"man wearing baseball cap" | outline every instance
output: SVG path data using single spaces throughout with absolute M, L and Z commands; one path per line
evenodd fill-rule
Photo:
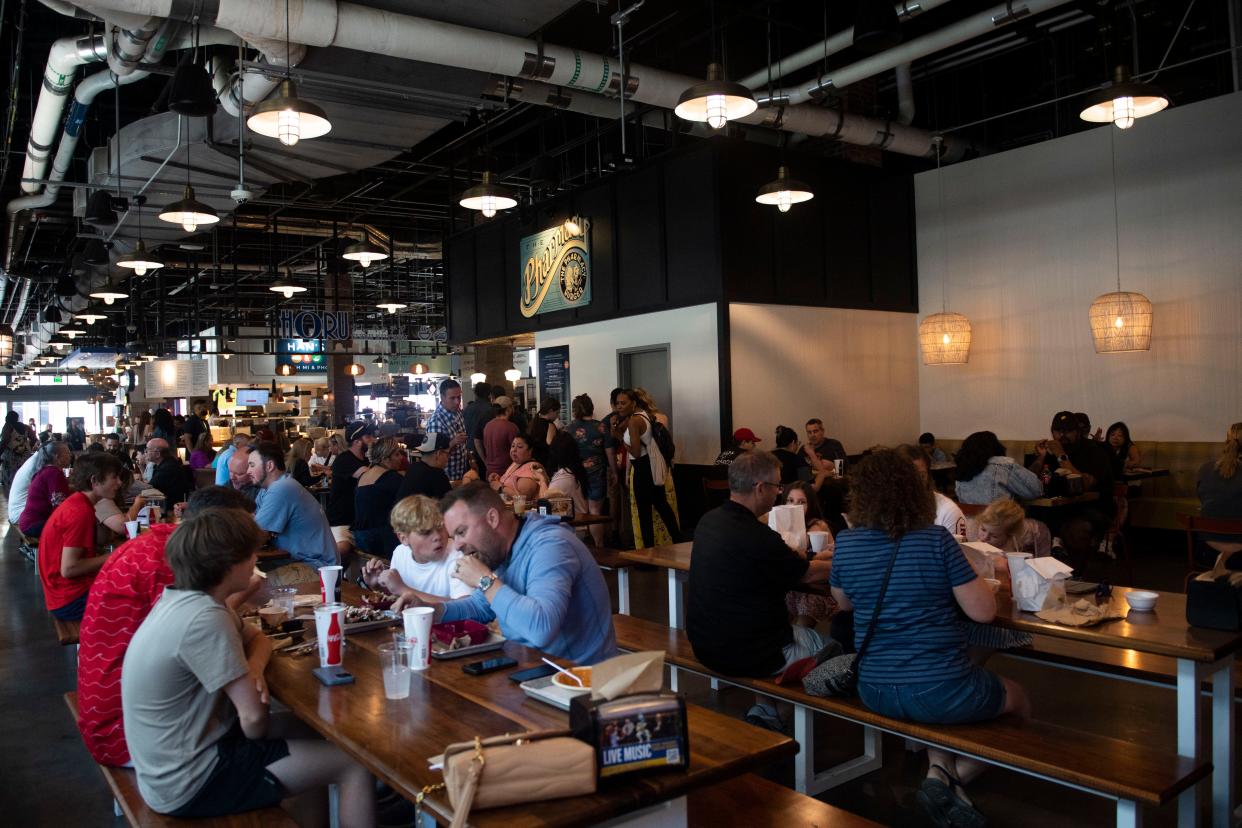
M 762 440 L 749 428 L 744 427 L 736 430 L 732 436 L 732 445 L 720 453 L 715 461 L 715 465 L 726 466 L 731 465 L 735 458 L 743 452 L 753 449 Z
M 1084 492 L 1099 492 L 1099 498 L 1079 506 L 1064 507 L 1047 516 L 1053 534 L 1060 537 L 1071 560 L 1079 562 L 1100 543 L 1109 527 L 1115 510 L 1112 467 L 1106 447 L 1083 433 L 1079 416 L 1073 412 L 1061 411 L 1054 416 L 1051 426 L 1051 439 L 1039 441 L 1035 447 L 1034 458 L 1028 468 L 1039 476 L 1045 467 L 1052 475 L 1081 474 Z
M 396 503 L 411 495 L 424 495 L 437 501 L 450 491 L 452 487 L 444 470 L 449 458 L 450 438 L 446 433 L 428 432 L 418 450 L 421 456 L 420 461 L 412 464 L 406 472 L 396 496 Z
M 511 421 L 514 408 L 513 399 L 503 395 L 493 401 L 496 411 L 492 419 L 488 421 L 481 432 L 483 449 L 483 457 L 487 475 L 505 473 L 510 463 L 509 451 L 513 440 L 519 433 L 518 426 Z
M 353 551 L 353 536 L 350 528 L 354 520 L 354 500 L 358 479 L 368 466 L 367 451 L 375 441 L 375 429 L 364 421 L 354 421 L 345 428 L 345 441 L 348 449 L 340 453 L 332 464 L 332 475 L 326 509 L 328 521 L 337 547 L 338 557 L 342 560 Z

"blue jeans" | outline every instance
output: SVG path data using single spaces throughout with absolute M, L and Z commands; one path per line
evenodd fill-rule
M 979 667 L 973 667 L 965 676 L 948 680 L 914 684 L 896 684 L 873 683 L 860 681 L 858 687 L 859 696 L 869 709 L 886 716 L 911 721 L 941 724 L 953 724 L 985 721 L 999 716 L 1005 704 L 1004 685 L 996 675 Z

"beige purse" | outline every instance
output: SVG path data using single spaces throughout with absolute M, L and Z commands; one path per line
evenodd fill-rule
M 472 808 L 483 809 L 595 793 L 597 780 L 595 752 L 591 746 L 568 735 L 568 730 L 512 734 L 450 745 L 443 754 L 444 787 L 455 813 L 450 828 L 463 828 Z

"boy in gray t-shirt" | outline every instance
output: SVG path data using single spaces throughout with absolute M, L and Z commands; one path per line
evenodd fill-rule
M 333 746 L 316 739 L 279 739 L 290 723 L 269 717 L 268 696 L 263 674 L 271 655 L 270 641 L 253 626 L 245 625 L 223 604 L 226 596 L 247 587 L 264 534 L 249 514 L 237 509 L 207 508 L 184 521 L 170 537 L 165 551 L 174 579 L 135 634 L 124 658 L 121 682 L 124 727 L 141 794 L 148 805 L 158 812 L 186 818 L 209 818 L 277 805 L 292 797 L 285 805 L 311 821 L 318 821 L 310 809 L 322 810 L 322 789 L 331 783 L 339 785 L 342 824 L 370 825 L 374 820 L 373 781 L 368 773 Z

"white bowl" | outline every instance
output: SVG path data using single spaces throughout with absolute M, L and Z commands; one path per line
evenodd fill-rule
M 1152 611 L 1160 594 L 1149 591 L 1132 591 L 1125 593 L 1125 598 L 1132 610 L 1139 611 Z

